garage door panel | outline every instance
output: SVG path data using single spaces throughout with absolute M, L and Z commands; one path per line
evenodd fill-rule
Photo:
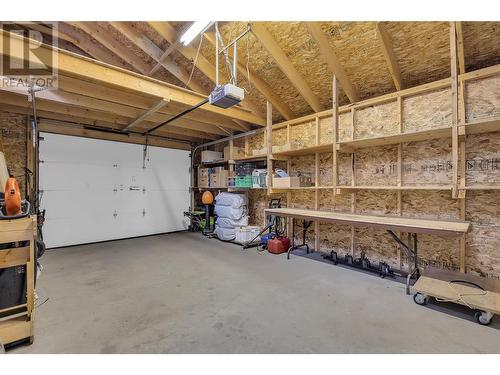
M 189 207 L 189 170 L 190 162 L 189 153 L 185 151 L 152 147 L 148 147 L 148 158 L 143 169 L 143 146 L 49 134 L 43 134 L 44 139 L 40 147 L 40 158 L 43 162 L 40 167 L 40 188 L 43 192 L 41 207 L 47 210 L 44 237 L 49 247 L 56 247 L 175 231 L 186 229 L 186 223 L 182 213 Z

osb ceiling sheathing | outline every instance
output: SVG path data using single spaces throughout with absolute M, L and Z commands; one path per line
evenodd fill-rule
M 396 90 L 376 32 L 376 22 L 325 22 L 319 24 L 349 78 L 360 100 L 378 96 Z M 450 73 L 449 22 L 383 22 L 385 27 L 392 40 L 393 50 L 401 72 L 403 88 L 410 87 L 448 77 Z M 324 109 L 330 108 L 332 101 L 331 81 L 333 76 L 323 55 L 303 22 L 264 22 L 265 26 L 289 60 L 319 100 Z M 283 72 L 270 54 L 253 34 L 249 32 L 238 44 L 240 64 L 248 67 L 270 86 L 275 94 L 288 105 L 296 117 L 313 113 L 312 109 L 300 93 Z M 500 22 L 462 22 L 466 67 L 468 71 L 500 63 Z M 238 72 L 238 84 L 245 89 L 245 96 L 259 109 L 261 116 L 265 114 L 266 99 L 252 83 L 252 74 L 249 83 L 246 73 Z M 152 67 L 156 65 L 155 61 L 110 25 L 104 22 L 97 23 L 133 54 Z M 164 51 L 170 44 L 145 22 L 128 22 Z M 219 28 L 226 44 L 247 27 L 248 22 L 222 22 Z M 215 66 L 215 49 L 207 39 L 203 38 L 199 53 Z M 193 68 L 193 61 L 174 50 L 170 56 L 174 62 L 190 73 Z M 214 83 L 196 67 L 191 78 L 210 91 Z M 184 83 L 162 68 L 153 77 L 183 87 Z M 190 22 L 170 22 L 180 36 Z M 221 57 L 220 82 L 228 81 L 228 71 Z M 340 87 L 340 105 L 348 104 L 349 100 Z M 283 117 L 276 109 L 273 114 L 273 121 L 282 121 Z M 198 49 L 200 38 L 196 38 L 192 43 L 193 48 Z M 67 48 L 67 42 L 61 46 Z

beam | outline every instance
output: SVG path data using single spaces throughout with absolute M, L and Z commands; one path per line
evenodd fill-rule
M 272 56 L 282 71 L 296 88 L 312 109 L 316 112 L 322 111 L 324 109 L 318 99 L 302 76 L 300 75 L 291 62 L 281 49 L 278 44 L 263 24 L 259 22 L 254 22 L 251 27 L 252 32 L 260 42 Z
M 383 53 L 389 69 L 392 78 L 395 86 L 398 91 L 403 88 L 400 70 L 394 51 L 393 46 L 392 40 L 383 23 L 381 22 L 376 22 L 377 37 L 381 45 Z
M 140 124 L 148 117 L 152 114 L 156 112 L 167 104 L 168 104 L 168 100 L 163 99 L 154 106 L 142 114 L 124 128 L 121 130 L 125 131 L 129 130 L 134 127 Z
M 119 89 L 149 96 L 168 99 L 173 103 L 177 103 L 188 106 L 193 106 L 207 97 L 177 86 L 103 63 L 66 51 L 43 44 L 36 51 L 37 60 L 49 67 L 53 66 L 52 54 L 54 50 L 57 55 L 57 68 L 59 73 L 81 78 L 104 86 L 108 85 Z M 200 109 L 200 114 L 215 114 L 234 119 L 238 119 L 261 126 L 265 126 L 265 119 L 238 107 L 224 109 L 207 104 Z M 29 41 L 19 36 L 0 29 L 0 34 L 3 38 L 7 34 L 10 39 L 11 48 L 8 54 L 13 61 L 23 61 L 25 57 L 23 51 Z
M 57 124 L 42 120 L 40 121 L 39 130 L 42 132 L 74 136 L 120 142 L 138 144 L 144 145 L 146 142 L 146 137 L 136 134 L 125 134 L 113 133 L 92 129 L 88 129 L 84 127 L 73 124 Z M 159 147 L 170 148 L 184 150 L 189 150 L 192 148 L 189 144 L 181 142 L 175 142 L 174 140 L 162 139 L 160 137 L 148 136 L 147 141 L 148 145 Z
M 131 41 L 137 46 L 168 71 L 194 91 L 207 95 L 209 94 L 202 84 L 198 82 L 194 77 L 190 77 L 190 73 L 182 67 L 181 67 L 170 58 L 167 57 L 162 59 L 162 50 L 143 34 L 142 35 L 139 31 L 123 22 L 109 22 L 115 29 Z
M 358 102 L 358 97 L 356 91 L 351 81 L 348 77 L 340 61 L 331 46 L 328 39 L 321 29 L 318 22 L 306 22 L 306 26 L 313 39 L 318 45 L 321 55 L 325 58 L 330 70 L 337 78 L 341 85 L 344 92 L 345 92 L 351 103 Z
M 289 120 L 296 117 L 291 109 L 279 96 L 275 94 L 274 90 L 261 78 L 257 74 L 254 70 L 248 67 L 248 72 L 250 76 L 250 81 L 263 96 L 269 101 L 270 101 L 274 108 L 281 113 L 282 116 L 287 120 Z M 213 46 L 216 47 L 215 38 L 215 32 L 206 32 L 204 35 L 205 39 Z M 244 64 L 238 63 L 238 70 L 243 76 L 247 76 L 247 68 Z
M 104 121 L 96 120 L 86 117 L 79 117 L 68 114 L 63 111 L 59 112 L 47 111 L 38 108 L 37 113 L 39 120 L 59 121 L 69 123 L 77 124 L 83 126 L 87 126 L 118 131 L 115 124 Z M 203 138 L 201 134 L 197 134 L 197 136 L 187 136 L 184 131 L 179 134 L 175 130 L 173 131 L 161 132 L 156 135 L 160 136 L 173 138 L 191 142 L 202 143 L 215 138 L 213 137 Z M 23 104 L 23 106 L 7 104 L 0 102 L 0 110 L 13 113 L 28 115 L 32 115 L 32 109 L 29 105 Z
M 112 37 L 95 22 L 71 22 L 69 24 L 78 28 L 88 34 L 119 57 L 128 63 L 141 73 L 145 74 L 151 70 L 150 66 L 144 61 L 136 56 L 125 46 Z
M 125 126 L 130 122 L 129 118 L 99 111 L 82 108 L 58 102 L 56 102 L 40 98 L 37 93 L 37 112 L 41 115 L 42 110 L 44 116 L 51 118 L 62 120 L 67 120 L 67 117 L 76 118 L 75 122 L 79 122 L 84 124 L 107 127 L 119 130 Z M 224 133 L 217 135 L 206 133 L 199 129 L 181 128 L 176 126 L 172 126 L 162 134 L 186 136 L 190 138 L 216 139 L 223 135 L 227 135 Z M 25 108 L 31 108 L 31 104 L 22 98 L 22 95 L 3 92 L 0 92 L 0 104 L 8 106 L 15 106 Z M 58 114 L 55 116 L 51 116 L 52 113 Z
M 457 44 L 457 54 L 459 66 L 459 72 L 460 74 L 464 74 L 466 72 L 465 63 L 464 40 L 463 35 L 462 25 L 462 22 L 458 21 L 456 22 L 455 23 L 456 32 Z
M 61 75 L 59 75 L 59 89 L 68 92 L 100 99 L 114 103 L 126 105 L 144 110 L 148 109 L 156 103 L 159 99 L 158 97 L 149 95 L 139 95 L 125 91 L 101 85 L 99 87 L 95 84 L 81 80 Z M 231 119 L 205 111 L 203 112 L 192 112 L 179 121 L 190 121 L 200 125 L 207 126 L 208 124 L 238 130 L 242 130 Z M 168 107 L 162 108 L 159 113 L 170 115 L 175 115 L 186 107 L 174 102 L 170 102 Z M 181 123 L 177 121 L 177 126 Z

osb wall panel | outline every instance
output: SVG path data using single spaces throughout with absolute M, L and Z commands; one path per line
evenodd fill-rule
M 397 197 L 398 193 L 393 191 L 360 191 L 356 193 L 356 200 L 355 209 L 356 213 L 363 214 L 386 215 L 397 215 L 397 205 L 398 199 Z
M 500 253 L 498 245 L 500 242 L 500 227 L 476 224 L 473 223 L 470 231 L 467 236 L 467 248 L 466 271 L 477 275 L 499 279 L 500 279 Z
M 459 220 L 460 216 L 460 210 L 458 200 L 452 199 L 450 191 L 433 191 L 416 190 L 412 191 L 402 191 L 402 212 L 405 217 L 423 218 L 443 220 Z
M 294 149 L 312 146 L 316 145 L 316 125 L 315 120 L 297 125 L 291 126 L 291 130 L 290 134 L 291 138 L 291 145 L 292 149 Z
M 281 198 L 281 206 L 286 208 L 286 196 L 282 194 L 273 194 L 272 197 L 267 197 L 266 190 L 260 189 L 248 190 L 248 203 L 249 225 L 253 225 L 258 226 L 262 228 L 265 222 L 264 211 L 268 206 L 269 202 L 271 198 Z
M 290 169 L 288 172 L 290 176 L 304 176 L 311 177 L 313 184 L 315 179 L 315 155 L 306 155 L 290 158 Z
M 380 136 L 391 135 L 399 133 L 399 107 L 397 101 L 391 102 L 368 107 L 355 111 L 354 127 L 355 131 L 355 139 L 360 139 Z
M 259 150 L 265 147 L 265 145 L 264 132 L 261 132 L 254 135 L 248 137 L 249 150 L 250 154 L 255 150 Z
M 333 186 L 333 157 L 332 153 L 319 153 L 319 186 Z
M 355 241 L 354 256 L 359 258 L 363 252 L 371 261 L 385 261 L 394 267 L 398 267 L 397 260 L 397 248 L 391 236 L 384 230 L 369 228 L 355 228 Z M 397 192 L 373 191 L 360 191 L 355 194 L 356 203 L 354 212 L 362 214 L 389 215 L 393 215 L 397 214 Z
M 500 251 L 498 245 L 500 242 L 500 204 L 500 191 L 469 191 L 466 196 L 466 220 L 471 222 L 471 229 L 467 236 L 467 254 L 466 265 L 467 271 L 476 274 L 500 279 Z
M 495 76 L 473 81 L 467 82 L 465 87 L 466 93 L 466 116 L 467 122 L 484 118 L 500 117 L 500 75 Z
M 500 227 L 500 191 L 468 191 L 466 197 L 466 220 L 476 224 Z
M 460 216 L 460 210 L 458 200 L 452 199 L 450 191 L 402 191 L 402 210 L 403 216 L 408 217 L 443 220 L 459 220 Z M 419 262 L 422 266 L 429 265 L 451 269 L 456 269 L 459 265 L 458 260 L 459 250 L 458 239 L 454 238 L 419 234 L 418 237 L 418 250 Z M 407 265 L 407 259 L 402 256 L 404 265 Z
M 319 227 L 320 229 L 320 248 L 316 250 L 323 252 L 328 253 L 333 250 L 336 251 L 338 256 L 343 256 L 346 254 L 350 254 L 351 242 L 351 228 L 349 225 L 335 224 L 324 223 L 320 223 Z
M 275 130 L 273 130 L 272 135 L 272 142 L 273 146 L 275 145 L 279 146 L 287 144 L 287 128 L 285 127 L 286 128 L 282 128 Z
M 333 189 L 323 189 L 319 191 L 319 210 L 326 211 L 347 212 L 351 212 L 351 196 L 347 194 L 339 195 L 333 195 Z
M 9 171 L 17 180 L 22 193 L 23 198 L 25 198 L 25 179 L 26 157 L 26 119 L 26 115 L 0 111 L 0 121 L 1 141 L 3 144 L 3 149 Z
M 320 144 L 329 144 L 333 142 L 333 129 L 332 120 L 333 122 L 332 116 L 328 116 L 330 117 L 324 117 L 319 119 L 320 137 Z
M 352 139 L 352 116 L 351 112 L 347 112 L 339 114 L 338 119 L 338 141 L 348 141 Z
M 355 237 L 354 258 L 359 258 L 363 253 L 372 262 L 379 262 L 383 261 L 387 263 L 392 267 L 399 268 L 399 265 L 397 261 L 397 247 L 391 236 L 385 231 L 372 228 L 355 228 Z
M 418 262 L 421 267 L 430 266 L 454 270 L 459 270 L 459 238 L 454 238 L 431 235 L 419 234 L 418 237 Z
M 450 89 L 444 89 L 436 91 L 417 95 L 403 99 L 403 132 L 414 132 L 434 128 L 439 128 L 451 126 L 451 96 Z
M 402 150 L 403 164 L 403 185 L 417 186 L 422 184 L 443 185 L 450 185 L 452 177 L 451 152 L 451 139 L 444 138 L 442 139 L 435 139 L 426 141 L 405 143 Z
M 352 159 L 351 154 L 341 153 L 337 153 L 338 175 L 337 174 L 338 182 L 338 186 L 344 186 L 351 185 L 352 179 Z
M 397 185 L 397 146 L 386 146 L 367 149 L 360 149 L 355 155 L 355 181 L 356 185 L 368 185 L 372 186 Z
M 466 184 L 474 184 L 495 185 L 500 183 L 500 132 L 480 134 L 466 136 Z
M 291 208 L 308 209 L 314 209 L 314 203 L 315 191 L 298 190 L 296 191 L 291 191 Z M 314 244 L 315 234 L 313 223 L 308 229 L 306 233 L 306 240 L 309 245 Z M 301 220 L 296 220 L 295 237 L 296 243 L 300 243 L 302 239 L 302 231 L 299 227 L 303 224 Z

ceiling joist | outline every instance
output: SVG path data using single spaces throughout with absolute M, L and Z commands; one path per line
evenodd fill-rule
M 381 45 L 384 56 L 388 66 L 388 68 L 395 86 L 398 91 L 403 89 L 404 87 L 402 83 L 401 75 L 399 65 L 396 58 L 393 47 L 392 40 L 383 23 L 381 22 L 376 22 L 377 37 Z
M 66 74 L 99 84 L 103 86 L 109 85 L 119 89 L 161 98 L 170 99 L 171 102 L 187 106 L 194 106 L 207 97 L 173 85 L 96 61 L 87 59 L 79 55 L 41 44 L 37 49 L 37 60 L 50 67 L 54 65 L 52 58 L 53 50 L 57 55 L 57 67 L 60 74 Z M 264 126 L 265 119 L 238 107 L 224 109 L 206 104 L 199 109 L 201 115 L 205 113 L 221 116 L 221 119 L 238 119 L 253 124 Z M 25 39 L 0 29 L 2 37 L 6 32 L 10 38 L 11 48 L 7 53 L 13 61 L 23 61 L 27 59 L 23 53 L 25 46 L 29 42 Z
M 318 99 L 302 76 L 298 72 L 279 46 L 272 36 L 263 24 L 259 22 L 256 22 L 251 25 L 252 32 L 260 42 L 272 56 L 282 71 L 296 88 L 315 112 L 319 112 L 324 109 Z
M 163 52 L 156 44 L 134 28 L 124 22 L 110 22 L 111 25 L 119 32 L 131 41 L 137 46 L 168 71 L 194 91 L 207 95 L 208 93 L 201 83 L 197 82 L 195 78 L 190 76 L 190 73 L 178 65 L 170 58 L 166 57 L 162 59 Z
M 95 22 L 70 22 L 69 24 L 78 28 L 89 35 L 129 64 L 142 74 L 147 74 L 151 68 L 147 63 L 138 57 L 131 54 L 129 49 L 111 36 Z

